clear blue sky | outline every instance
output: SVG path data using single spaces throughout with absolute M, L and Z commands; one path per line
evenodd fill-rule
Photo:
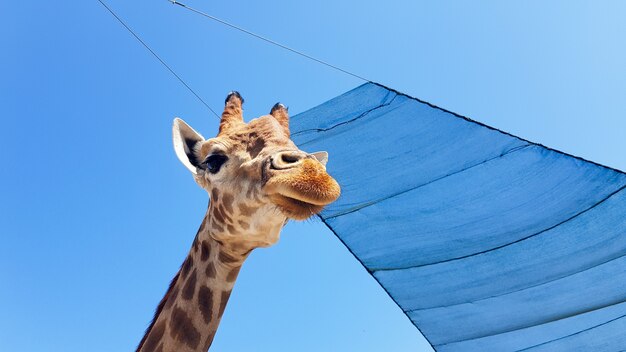
M 216 133 L 218 121 L 155 60 L 96 0 L 86 1 L 0 2 L 0 97 L 2 116 L 0 187 L 0 350 L 7 351 L 133 351 L 168 283 L 185 256 L 205 210 L 208 200 L 173 154 L 170 125 L 174 116 L 182 117 L 208 137 Z M 528 139 L 626 171 L 626 4 L 622 2 L 559 1 L 446 3 L 361 1 L 348 3 L 332 1 L 224 2 L 188 0 L 188 4 L 380 83 Z M 214 351 L 429 351 L 417 330 L 342 245 L 319 221 L 289 224 L 276 247 L 255 251 L 242 271 L 214 344 Z M 162 1 L 134 1 L 108 0 L 108 4 L 158 52 L 210 105 L 219 110 L 228 91 L 235 89 L 244 94 L 247 119 L 266 113 L 277 100 L 288 104 L 292 113 L 303 111 L 358 85 L 362 82 L 271 46 Z

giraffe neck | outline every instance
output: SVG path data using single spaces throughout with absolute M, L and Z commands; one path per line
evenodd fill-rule
M 206 352 L 209 348 L 212 342 L 236 279 L 247 254 L 236 254 L 211 236 L 209 223 L 211 216 L 207 213 L 200 228 L 190 251 L 181 268 L 172 281 L 169 289 L 159 305 L 153 321 L 139 345 L 137 352 L 167 352 L 171 351 Z

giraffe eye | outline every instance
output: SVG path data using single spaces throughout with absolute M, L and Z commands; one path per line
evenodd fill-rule
M 228 159 L 229 158 L 222 154 L 213 154 L 208 157 L 205 162 L 206 168 L 210 173 L 214 174 L 218 172 L 223 164 L 228 160 Z

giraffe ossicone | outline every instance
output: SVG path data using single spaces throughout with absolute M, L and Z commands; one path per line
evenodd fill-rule
M 340 194 L 340 186 L 326 171 L 327 152 L 307 153 L 300 150 L 290 138 L 288 109 L 279 103 L 273 106 L 269 115 L 262 116 L 247 123 L 243 122 L 243 99 L 238 92 L 230 92 L 227 97 L 217 137 L 206 139 L 181 119 L 175 118 L 173 126 L 174 151 L 182 163 L 192 174 L 196 182 L 208 192 L 210 200 L 208 209 L 188 255 L 158 307 L 153 320 L 136 350 L 142 352 L 207 351 L 210 347 L 235 281 L 243 263 L 253 249 L 273 245 L 278 241 L 281 229 L 289 219 L 302 220 L 320 212 L 324 206 L 336 200 Z

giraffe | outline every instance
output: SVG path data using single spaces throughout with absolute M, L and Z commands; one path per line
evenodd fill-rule
M 269 114 L 255 119 L 246 124 L 243 120 L 243 99 L 237 91 L 227 95 L 217 137 L 206 140 L 182 120 L 176 117 L 173 124 L 173 139 L 176 155 L 193 176 L 197 184 L 209 193 L 209 206 L 187 256 L 157 308 L 153 319 L 137 348 L 137 352 L 190 352 L 207 351 L 211 345 L 236 279 L 243 263 L 254 248 L 271 246 L 278 241 L 281 230 L 289 219 L 303 220 L 321 211 L 323 207 L 339 198 L 340 186 L 326 171 L 327 152 L 309 154 L 299 150 L 290 138 L 288 110 L 284 105 L 276 103 Z

